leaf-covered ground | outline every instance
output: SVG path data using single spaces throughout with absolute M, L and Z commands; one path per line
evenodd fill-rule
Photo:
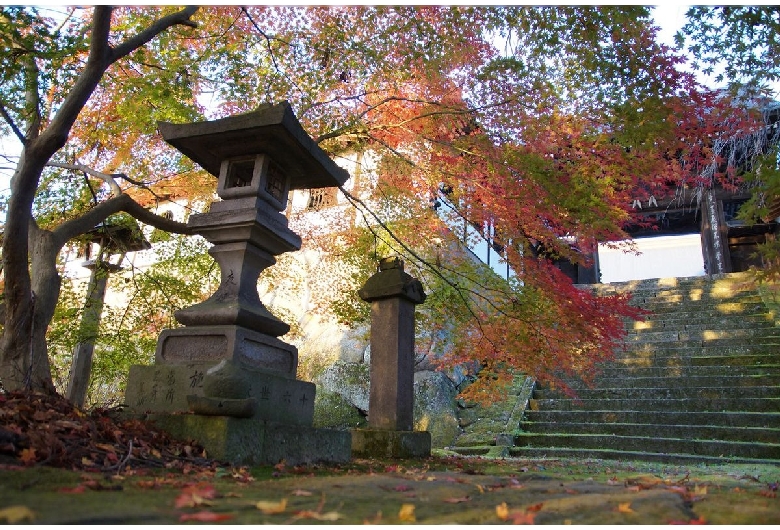
M 139 422 L 122 423 L 110 410 L 82 415 L 54 397 L 41 396 L 31 399 L 8 393 L 0 403 L 0 431 L 4 435 L 0 465 L 0 523 L 71 524 L 174 524 L 182 523 L 271 524 L 722 524 L 780 524 L 779 467 L 766 465 L 678 466 L 651 463 L 547 459 L 530 460 L 468 458 L 442 454 L 430 458 L 410 460 L 356 460 L 341 466 L 270 466 L 238 468 L 207 460 L 198 446 L 177 443 Z
M 101 472 L 120 472 L 128 466 L 164 467 L 211 466 L 202 448 L 193 443 L 184 443 L 173 440 L 163 432 L 150 428 L 148 424 L 138 420 L 123 419 L 116 409 L 96 409 L 88 413 L 80 411 L 59 395 L 38 393 L 12 392 L 0 395 L 0 463 L 18 463 L 24 465 L 45 465 L 68 469 Z

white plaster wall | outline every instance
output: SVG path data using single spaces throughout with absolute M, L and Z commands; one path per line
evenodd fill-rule
M 608 248 L 604 245 L 599 245 L 599 261 L 602 283 L 609 283 L 643 279 L 701 276 L 705 275 L 701 245 L 700 233 L 683 235 L 639 238 L 633 240 L 641 254 L 637 255 L 617 249 Z

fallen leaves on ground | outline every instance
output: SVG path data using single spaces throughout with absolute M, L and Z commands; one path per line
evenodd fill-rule
M 2 522 L 13 525 L 24 522 L 30 522 L 34 520 L 35 516 L 34 512 L 25 506 L 15 505 L 0 509 L 0 522 Z
M 320 521 L 324 521 L 333 522 L 345 517 L 341 514 L 335 511 L 327 512 L 323 513 L 318 511 L 313 511 L 303 510 L 305 511 L 300 511 L 295 514 L 292 519 L 294 520 L 307 519 L 311 519 Z
M 304 519 L 310 519 L 329 522 L 334 522 L 345 517 L 343 515 L 335 511 L 323 512 L 326 499 L 324 494 L 322 494 L 320 501 L 316 510 L 304 510 L 296 512 L 290 521 L 294 521 Z
M 17 391 L 0 394 L 0 455 L 10 456 L 25 466 L 38 465 L 99 472 L 119 472 L 128 467 L 213 467 L 215 463 L 207 458 L 203 448 L 193 443 L 178 442 L 143 421 L 121 418 L 119 409 L 98 408 L 88 412 L 79 410 L 63 397 L 56 394 Z
M 266 501 L 262 500 L 257 502 L 255 505 L 256 508 L 266 515 L 271 515 L 284 513 L 286 509 L 288 499 L 284 498 L 280 501 Z
M 296 496 L 312 496 L 313 494 L 312 492 L 305 490 L 300 489 L 296 489 L 291 492 L 291 495 Z
M 706 520 L 702 517 L 685 521 L 670 521 L 669 524 L 672 525 L 704 525 L 708 524 Z
M 182 514 L 179 518 L 179 522 L 193 521 L 202 522 L 218 522 L 232 519 L 233 515 L 229 514 L 225 514 L 208 511 L 202 511 L 190 514 Z
M 81 494 L 85 492 L 86 488 L 82 483 L 74 487 L 64 487 L 57 489 L 58 493 L 71 494 Z
M 400 507 L 398 518 L 403 522 L 416 522 L 415 509 L 415 504 L 404 504 Z
M 496 516 L 502 521 L 511 521 L 512 524 L 519 525 L 526 524 L 533 525 L 536 513 L 542 509 L 544 503 L 540 503 L 530 506 L 523 510 L 519 510 L 511 511 L 506 503 L 504 502 L 500 505 L 496 506 Z
M 670 480 L 662 480 L 656 477 L 639 477 L 626 479 L 622 483 L 628 491 L 635 492 L 639 492 L 645 490 L 660 488 L 679 494 L 685 502 L 692 503 L 700 501 L 703 497 L 707 495 L 708 489 L 707 485 L 693 482 L 688 473 L 682 478 L 676 481 Z M 615 477 L 607 481 L 607 485 L 617 485 L 621 483 Z
M 182 493 L 175 499 L 175 508 L 193 508 L 201 506 L 207 506 L 211 505 L 211 500 L 217 497 L 217 492 L 213 485 L 204 482 L 204 483 L 191 484 L 182 489 Z
M 414 488 L 410 486 L 404 484 L 400 484 L 392 487 L 390 486 L 379 486 L 379 488 L 385 490 L 385 491 L 404 492 L 412 491 Z
M 447 498 L 443 499 L 443 502 L 455 504 L 460 503 L 467 502 L 471 500 L 469 496 L 463 496 L 465 497 L 453 498 Z
M 325 496 L 323 495 L 316 510 L 303 510 L 295 512 L 291 517 L 290 521 L 306 519 L 329 522 L 334 522 L 344 518 L 344 515 L 336 511 L 323 512 L 325 501 Z M 277 515 L 284 514 L 287 509 L 287 497 L 279 501 L 272 501 L 262 500 L 255 503 L 255 507 L 265 515 Z M 311 495 L 308 491 L 304 493 Z

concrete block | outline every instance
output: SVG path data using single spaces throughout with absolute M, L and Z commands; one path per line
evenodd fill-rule
M 381 458 L 409 458 L 428 457 L 431 453 L 431 437 L 429 432 L 423 431 L 389 431 L 365 429 L 356 429 L 352 431 L 352 452 L 354 456 Z
M 273 465 L 283 461 L 289 465 L 307 465 L 321 463 L 347 463 L 351 458 L 351 438 L 349 432 L 309 427 L 284 425 L 267 421 L 220 416 L 152 414 L 147 419 L 176 439 L 184 441 L 195 441 L 205 448 L 208 457 L 235 465 Z

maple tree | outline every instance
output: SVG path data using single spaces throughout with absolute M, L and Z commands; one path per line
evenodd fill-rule
M 727 82 L 732 89 L 762 93 L 771 93 L 771 84 L 780 80 L 780 9 L 776 6 L 725 6 L 709 7 L 697 6 L 689 8 L 686 14 L 687 23 L 675 37 L 679 45 L 685 45 L 696 61 L 695 65 L 706 74 L 715 74 L 716 83 Z
M 780 10 L 777 6 L 730 6 L 702 7 L 696 6 L 689 9 L 686 14 L 688 22 L 675 37 L 679 46 L 692 55 L 695 66 L 705 74 L 713 76 L 716 82 L 726 84 L 729 91 L 743 101 L 756 102 L 757 110 L 762 111 L 766 129 L 758 128 L 758 134 L 746 135 L 736 143 L 735 152 L 749 152 L 749 141 L 759 145 L 739 166 L 745 171 L 742 177 L 752 192 L 747 202 L 740 207 L 738 218 L 750 224 L 759 220 L 765 222 L 774 219 L 772 214 L 780 194 L 779 148 L 778 111 L 778 83 L 780 77 Z M 765 266 L 757 277 L 770 279 L 769 286 L 780 277 L 780 242 L 774 238 L 769 239 L 757 248 Z
M 172 8 L 73 9 L 56 21 L 31 8 L 3 8 L 0 33 L 5 43 L 0 108 L 6 127 L 24 146 L 11 186 L 3 243 L 6 309 L 0 378 L 7 388 L 52 386 L 45 333 L 54 313 L 61 280 L 55 266 L 57 253 L 68 242 L 120 210 L 163 230 L 188 234 L 188 226 L 152 214 L 146 208 L 163 197 L 209 198 L 214 180 L 162 142 L 156 131 L 157 120 L 182 122 L 252 110 L 262 103 L 289 100 L 308 133 L 335 158 L 357 152 L 370 153 L 378 159 L 376 175 L 359 179 L 342 192 L 354 209 L 320 228 L 295 224 L 310 246 L 320 245 L 331 257 L 352 259 L 344 285 L 356 289 L 375 263 L 380 238 L 386 251 L 401 254 L 431 293 L 428 313 L 422 320 L 432 333 L 447 326 L 454 343 L 444 361 L 451 365 L 479 365 L 482 382 L 500 381 L 511 368 L 553 378 L 558 370 L 588 373 L 613 350 L 623 333 L 622 317 L 638 315 L 622 297 L 600 297 L 577 287 L 553 263 L 558 259 L 587 264 L 598 242 L 625 238 L 624 226 L 634 221 L 626 209 L 636 189 L 659 193 L 701 173 L 692 161 L 711 160 L 716 154 L 707 145 L 694 152 L 700 134 L 715 130 L 691 75 L 680 72 L 681 57 L 656 41 L 648 7 L 231 7 L 177 10 Z M 507 283 L 451 252 L 459 236 L 435 206 L 447 201 L 476 238 L 486 233 L 515 274 Z M 350 293 L 329 291 L 346 320 L 355 313 Z M 209 94 L 217 103 L 212 110 L 200 103 Z M 711 175 L 727 181 L 734 173 L 728 170 Z M 472 394 L 478 397 L 484 387 L 474 384 Z
M 153 215 L 120 189 L 114 176 L 76 165 L 92 177 L 102 178 L 112 188 L 101 193 L 106 200 L 99 201 L 90 181 L 85 187 L 93 192 L 94 204 L 83 202 L 62 212 L 56 227 L 35 221 L 33 207 L 45 168 L 66 144 L 79 115 L 108 70 L 115 64 L 173 26 L 189 25 L 194 8 L 189 8 L 160 17 L 138 31 L 112 32 L 110 7 L 96 7 L 91 18 L 81 20 L 73 14 L 60 26 L 38 15 L 37 11 L 23 8 L 4 8 L 2 12 L 3 64 L 3 89 L 2 112 L 7 128 L 19 139 L 23 149 L 11 181 L 11 193 L 8 200 L 3 237 L 3 260 L 5 311 L 0 376 L 6 389 L 27 387 L 52 388 L 45 332 L 52 317 L 59 292 L 60 276 L 56 268 L 57 255 L 67 241 L 92 229 L 112 214 L 123 210 L 158 227 L 175 231 L 188 232 L 187 227 Z M 83 24 L 90 24 L 90 31 L 82 33 Z

